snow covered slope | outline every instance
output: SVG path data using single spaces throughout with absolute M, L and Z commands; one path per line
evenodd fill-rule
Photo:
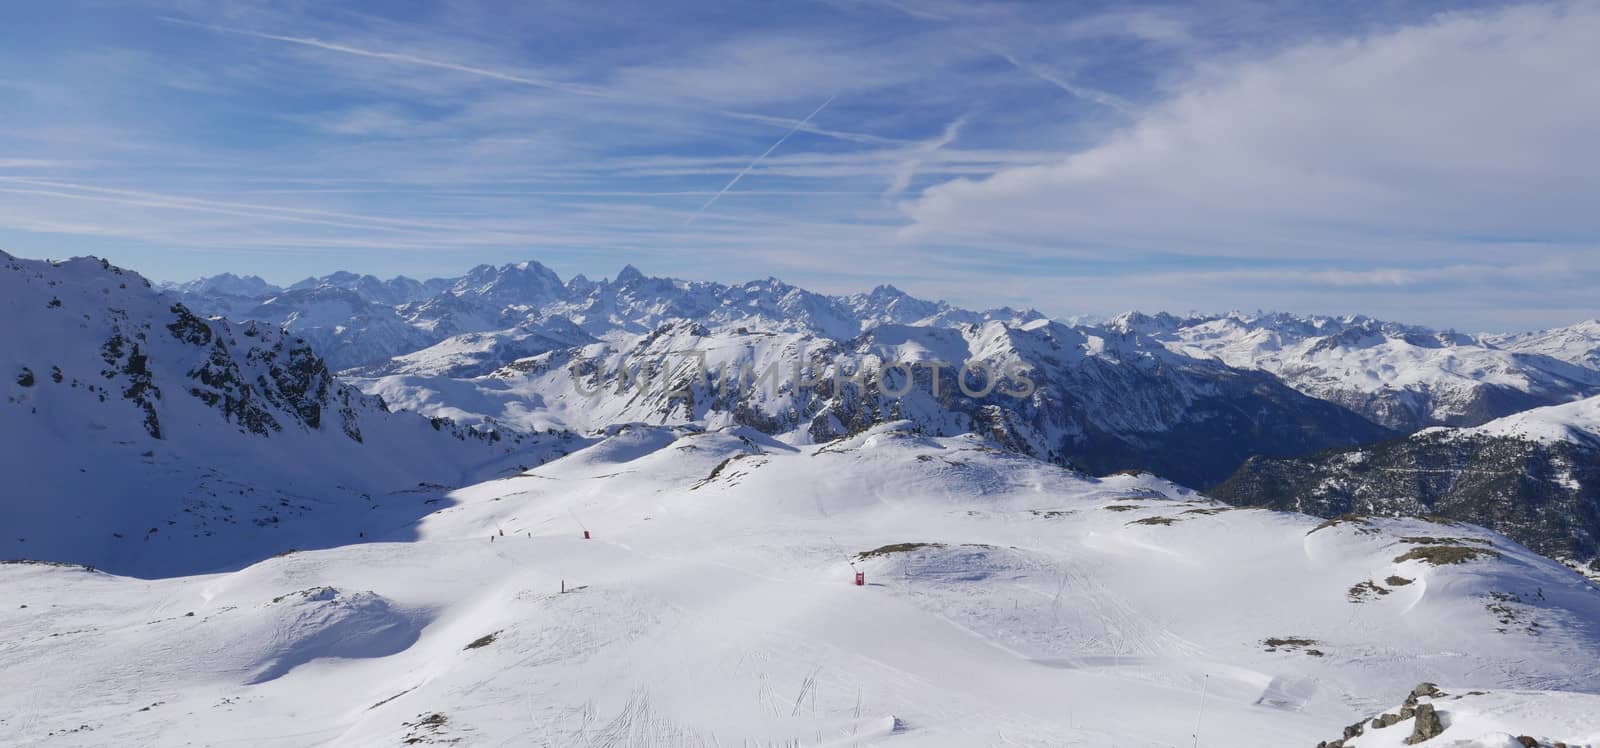
M 1485 335 L 1484 339 L 1500 348 L 1520 352 L 1540 354 L 1592 369 L 1600 369 L 1600 319 L 1584 321 L 1570 326 L 1526 333 L 1493 335 Z
M 1574 442 L 1600 447 L 1600 396 L 1565 404 L 1529 410 L 1489 422 L 1473 429 L 1464 429 L 1462 433 L 1515 438 L 1545 443 Z
M 1318 744 L 1324 748 L 1396 748 L 1421 744 L 1455 746 L 1465 748 L 1556 748 L 1560 746 L 1592 746 L 1600 743 L 1600 725 L 1593 716 L 1600 713 L 1600 695 L 1541 691 L 1491 691 L 1454 688 L 1444 689 L 1427 682 L 1417 685 L 1399 707 L 1346 727 L 1346 737 Z
M 345 543 L 374 525 L 411 519 L 427 511 L 422 505 L 395 507 L 388 498 L 392 491 L 475 480 L 534 458 L 524 453 L 546 438 L 470 429 L 408 413 L 390 413 L 381 401 L 338 382 L 308 344 L 268 325 L 202 319 L 149 287 L 144 278 L 91 258 L 51 263 L 0 256 L 0 393 L 0 472 L 7 484 L 0 505 L 0 558 L 68 559 L 140 575 L 190 572 L 254 560 L 281 550 Z
M 1431 425 L 1475 425 L 1529 408 L 1564 402 L 1600 392 L 1600 367 L 1587 368 L 1569 359 L 1546 355 L 1536 346 L 1507 350 L 1469 336 L 1360 317 L 1339 318 L 1280 314 L 1181 317 L 1128 313 L 1107 324 L 1111 329 L 1138 332 L 1159 339 L 1175 350 L 1196 356 L 1215 357 L 1236 367 L 1269 370 L 1303 393 L 1343 405 L 1391 428 L 1409 431 Z
M 641 426 L 613 429 L 605 440 L 524 473 L 451 492 L 428 516 L 343 547 L 290 554 L 227 573 L 144 581 L 66 566 L 0 564 L 0 732 L 23 745 L 212 744 L 368 746 L 457 741 L 464 745 L 925 745 L 1310 746 L 1383 709 L 1421 680 L 1494 693 L 1535 689 L 1569 692 L 1460 703 L 1571 740 L 1594 742 L 1584 723 L 1600 687 L 1600 590 L 1504 537 L 1473 528 L 1402 519 L 1325 523 L 1296 514 L 1229 508 L 1147 475 L 1092 480 L 969 437 L 927 437 L 900 421 L 821 445 L 796 448 L 739 427 L 714 432 Z
M 434 339 L 429 334 L 412 326 L 392 307 L 369 301 L 355 291 L 332 286 L 320 286 L 312 288 L 294 289 L 274 296 L 256 306 L 225 317 L 269 323 L 308 340 L 336 371 L 376 360 L 383 360 L 425 347 Z
M 382 363 L 350 370 L 350 376 L 363 378 L 378 376 L 406 375 L 424 378 L 468 378 L 488 374 L 517 360 L 534 356 L 554 350 L 585 346 L 596 341 L 571 322 L 561 316 L 527 320 L 508 330 L 464 333 L 447 338 L 426 348 L 393 356 Z

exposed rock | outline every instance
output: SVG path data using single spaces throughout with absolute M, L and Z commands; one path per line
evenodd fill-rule
M 1436 684 L 1429 682 L 1422 682 L 1412 690 L 1411 694 L 1412 700 L 1426 696 L 1435 698 L 1444 696 L 1445 694 L 1439 690 Z
M 1442 733 L 1444 726 L 1432 704 L 1421 704 L 1416 707 L 1415 720 L 1412 735 L 1404 742 L 1409 745 L 1414 745 L 1432 739 Z

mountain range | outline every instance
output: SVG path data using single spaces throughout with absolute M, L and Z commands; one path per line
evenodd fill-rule
M 980 430 L 1029 454 L 1095 472 L 1143 468 L 1198 486 L 1219 482 L 1249 455 L 1292 456 L 1318 449 L 1376 441 L 1434 425 L 1471 426 L 1527 409 L 1600 394 L 1600 370 L 1587 363 L 1600 351 L 1600 323 L 1518 336 L 1470 335 L 1366 318 L 1237 313 L 1183 317 L 1129 313 L 1100 324 L 1071 324 L 1010 307 L 977 312 L 915 298 L 889 285 L 846 297 L 818 294 L 772 279 L 732 285 L 649 277 L 629 265 L 613 279 L 561 278 L 532 261 L 474 268 L 462 277 L 418 281 L 341 272 L 278 289 L 258 279 L 220 276 L 166 288 L 191 307 L 276 324 L 306 338 L 359 387 L 426 414 L 495 421 L 505 428 L 597 428 L 620 418 L 656 423 L 718 422 L 722 414 L 770 433 L 798 432 L 823 440 L 890 417 L 887 403 L 827 390 L 796 392 L 780 399 L 696 396 L 693 411 L 643 397 L 564 408 L 575 396 L 554 372 L 579 359 L 603 358 L 612 370 L 667 366 L 666 352 L 711 347 L 716 364 L 758 363 L 838 373 L 840 356 L 877 361 L 908 355 L 959 366 L 978 359 L 1010 362 L 1049 375 L 1027 404 L 961 397 L 949 380 L 938 398 L 926 377 L 921 388 L 931 402 L 897 402 L 933 431 Z
M 0 514 L 0 590 L 19 607 L 0 608 L 0 730 L 23 743 L 218 742 L 249 728 L 259 744 L 596 743 L 1186 744 L 1281 745 L 1596 745 L 1600 591 L 1590 580 L 1600 534 L 1600 399 L 1584 341 L 1590 326 L 1511 336 L 1465 335 L 1357 317 L 1128 315 L 1090 325 L 1007 308 L 975 313 L 882 287 L 853 296 L 823 296 L 770 279 L 736 286 L 648 277 L 629 267 L 614 280 L 561 279 L 531 261 L 422 282 L 341 273 L 284 287 L 227 275 L 163 289 L 98 259 L 43 262 L 0 255 L 1 472 L 9 479 Z
M 1214 358 L 1239 367 L 1268 371 L 1305 394 L 1342 405 L 1388 427 L 1407 432 L 1434 425 L 1470 426 L 1534 407 L 1560 403 L 1600 392 L 1599 368 L 1592 363 L 1600 354 L 1600 325 L 1589 322 L 1528 337 L 1463 334 L 1357 316 L 1335 317 L 1279 314 L 1238 314 L 1185 317 L 1128 313 L 1109 321 L 1108 328 L 1144 334 L 1188 355 Z M 1533 341 L 1561 339 L 1565 348 Z

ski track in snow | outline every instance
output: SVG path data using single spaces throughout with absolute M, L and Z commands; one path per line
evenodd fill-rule
M 707 481 L 720 462 L 749 449 L 736 432 L 672 436 L 616 434 L 617 444 L 533 468 L 524 480 L 495 480 L 456 490 L 403 540 L 302 552 L 224 573 L 139 580 L 66 567 L 0 565 L 0 591 L 30 606 L 0 611 L 0 712 L 13 739 L 25 745 L 97 745 L 120 742 L 292 745 L 392 745 L 409 738 L 476 745 L 1190 745 L 1204 694 L 1201 745 L 1309 746 L 1393 702 L 1422 679 L 1480 688 L 1600 690 L 1595 633 L 1580 618 L 1600 616 L 1600 591 L 1493 534 L 1450 526 L 1494 543 L 1507 558 L 1446 567 L 1394 563 L 1403 536 L 1437 534 L 1440 527 L 1412 519 L 1324 528 L 1299 515 L 1220 507 L 1147 476 L 1089 480 L 1058 468 L 970 450 L 972 436 L 930 440 L 888 425 L 818 449 L 773 453 Z M 393 652 L 335 632 L 387 630 L 379 613 L 420 622 L 417 637 Z M 1542 631 L 1499 633 L 1486 594 L 1520 594 L 1512 609 Z M 1353 584 L 1397 574 L 1416 581 L 1363 603 L 1346 599 Z M 948 464 L 923 456 L 962 453 L 968 475 L 995 482 L 952 487 Z M 854 560 L 868 586 L 852 586 L 849 558 L 891 543 L 936 543 Z M 1316 643 L 1268 651 L 1267 637 L 1304 637 Z

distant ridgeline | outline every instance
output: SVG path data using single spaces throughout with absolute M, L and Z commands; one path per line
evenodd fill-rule
M 143 519 L 155 493 L 161 520 L 209 538 L 244 518 L 272 525 L 325 492 L 372 497 L 406 485 L 445 485 L 539 461 L 619 424 L 747 426 L 794 443 L 823 443 L 903 420 L 929 435 L 980 434 L 1000 448 L 1096 474 L 1140 470 L 1215 492 L 1227 500 L 1321 514 L 1420 513 L 1486 524 L 1563 560 L 1588 561 L 1597 555 L 1593 445 L 1579 437 L 1533 442 L 1503 430 L 1413 431 L 1437 423 L 1466 427 L 1599 393 L 1600 326 L 1584 326 L 1523 336 L 1475 337 L 1356 317 L 1124 315 L 1101 325 L 1069 324 L 1011 308 L 975 312 L 912 297 L 888 285 L 852 296 L 824 296 L 771 279 L 736 286 L 648 277 L 630 267 L 611 280 L 562 279 L 536 262 L 477 267 L 461 278 L 416 281 L 338 273 L 280 288 L 257 279 L 225 275 L 156 290 L 138 276 L 93 258 L 51 263 L 3 257 L 5 402 L 0 428 L 37 448 L 5 458 L 30 489 L 68 502 L 5 509 L 25 528 L 92 514 L 142 538 L 164 531 Z M 244 488 L 275 491 L 274 499 L 201 509 L 183 502 Z M 727 387 L 707 372 L 798 372 L 758 387 Z M 980 369 L 1028 387 L 975 387 L 962 373 Z M 4 538 L 18 556 L 55 557 Z M 105 496 L 115 512 L 92 508 L 86 496 Z

